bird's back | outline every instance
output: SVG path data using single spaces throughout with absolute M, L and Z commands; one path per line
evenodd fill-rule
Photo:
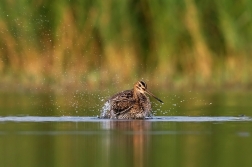
M 101 118 L 108 118 L 127 119 L 142 119 L 146 117 L 150 117 L 151 115 L 151 105 L 148 97 L 143 95 L 138 98 L 139 99 L 134 99 L 133 94 L 133 90 L 125 90 L 127 91 L 120 92 L 108 99 L 104 106 L 102 110 Z
M 111 106 L 111 110 L 113 110 L 116 115 L 117 113 L 117 115 L 123 112 L 126 112 L 128 108 L 129 109 L 135 102 L 135 101 L 133 97 L 133 90 L 128 90 L 121 92 L 113 96 L 109 99 Z
M 133 90 L 126 90 L 121 92 L 120 92 L 116 94 L 107 100 L 105 104 L 102 109 L 102 113 L 100 117 L 103 118 L 117 118 L 117 116 L 123 113 L 128 112 L 135 102 L 135 101 L 133 98 Z

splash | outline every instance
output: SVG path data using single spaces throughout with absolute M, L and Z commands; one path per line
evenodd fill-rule
M 100 114 L 101 112 L 100 117 L 102 118 L 106 117 L 108 111 L 110 110 L 110 106 L 111 106 L 109 102 L 110 101 L 107 101 L 102 108 Z

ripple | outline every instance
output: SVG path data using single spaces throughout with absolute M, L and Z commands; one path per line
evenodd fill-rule
M 5 117 L 0 117 L 0 122 L 100 122 L 119 121 L 123 121 L 121 120 L 100 119 L 99 118 L 95 117 L 82 117 L 70 116 L 52 117 L 32 116 L 9 116 Z M 222 116 L 216 116 L 212 117 L 208 116 L 193 117 L 189 116 L 156 116 L 151 119 L 147 119 L 144 121 L 159 122 L 221 122 L 248 121 L 252 121 L 252 117 L 242 117 Z M 125 120 L 128 121 L 137 121 L 135 120 Z

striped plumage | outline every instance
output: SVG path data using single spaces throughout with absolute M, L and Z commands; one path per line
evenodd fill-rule
M 116 94 L 107 100 L 104 106 L 103 106 L 100 118 L 122 119 L 142 119 L 153 116 L 152 115 L 152 110 L 150 101 L 146 94 L 148 94 L 155 98 L 162 103 L 164 103 L 147 90 L 147 85 L 146 83 L 142 81 L 138 81 L 134 86 L 135 87 L 131 90 L 122 91 L 122 92 Z

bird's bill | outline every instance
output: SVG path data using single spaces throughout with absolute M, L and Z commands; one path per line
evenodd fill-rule
M 144 91 L 149 95 L 153 97 L 157 100 L 162 103 L 165 103 L 163 101 L 158 98 L 150 92 L 147 90 Z

